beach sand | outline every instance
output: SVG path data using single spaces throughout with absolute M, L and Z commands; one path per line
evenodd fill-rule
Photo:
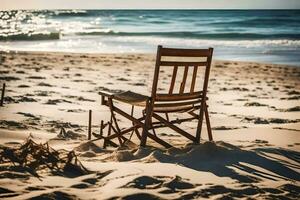
M 68 151 L 74 150 L 80 161 L 91 172 L 85 175 L 74 177 L 56 175 L 48 171 L 39 171 L 39 178 L 30 174 L 7 167 L 7 163 L 0 165 L 0 198 L 15 199 L 197 199 L 205 198 L 220 199 L 267 199 L 300 199 L 300 185 L 300 67 L 247 62 L 213 61 L 209 83 L 208 102 L 215 144 L 207 141 L 207 134 L 204 123 L 201 145 L 194 145 L 171 130 L 163 128 L 156 133 L 175 147 L 167 150 L 149 140 L 147 144 L 154 147 L 140 148 L 136 147 L 115 149 L 111 148 L 103 149 L 101 141 L 89 142 L 87 138 L 88 110 L 93 110 L 92 131 L 99 133 L 100 120 L 108 121 L 110 112 L 107 107 L 101 105 L 101 96 L 97 93 L 102 90 L 108 91 L 129 90 L 148 95 L 150 94 L 155 61 L 155 55 L 147 54 L 83 54 L 61 53 L 20 52 L 16 53 L 2 53 L 0 60 L 0 83 L 6 83 L 4 107 L 0 107 L 0 148 L 20 146 L 28 137 L 38 143 L 48 142 L 51 147 L 57 150 L 64 149 Z M 181 125 L 185 130 L 192 133 L 196 131 L 196 122 L 189 122 Z M 131 123 L 120 117 L 121 128 L 129 127 Z M 58 137 L 62 126 L 69 133 L 63 137 Z M 129 110 L 129 105 L 118 103 L 121 108 Z M 165 81 L 161 89 L 168 87 Z

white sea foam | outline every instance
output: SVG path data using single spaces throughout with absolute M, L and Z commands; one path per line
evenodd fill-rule
M 129 37 L 123 36 L 121 37 L 117 37 L 107 38 L 107 40 L 111 40 L 121 42 L 145 42 L 149 44 L 164 44 L 168 45 L 169 44 L 183 46 L 222 46 L 237 47 L 235 46 L 242 47 L 263 47 L 267 46 L 278 47 L 289 47 L 300 48 L 300 40 L 277 39 L 273 40 L 225 40 L 193 39 L 176 38 L 160 37 Z

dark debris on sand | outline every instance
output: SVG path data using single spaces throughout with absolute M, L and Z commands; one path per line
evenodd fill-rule
M 29 138 L 25 143 L 18 147 L 2 147 L 0 150 L 0 164 L 8 164 L 7 168 L 19 167 L 33 175 L 37 177 L 40 177 L 38 173 L 41 170 L 47 169 L 54 174 L 58 175 L 62 175 L 70 177 L 74 177 L 83 175 L 91 173 L 81 164 L 76 155 L 74 151 L 66 152 L 68 151 L 57 151 L 50 147 L 48 143 L 42 144 L 36 144 L 33 140 Z
M 7 81 L 13 81 L 20 80 L 20 78 L 12 76 L 2 76 L 1 75 L 0 80 Z
M 249 103 L 245 103 L 244 106 L 248 107 L 255 106 L 267 106 L 269 105 L 259 103 L 257 102 L 247 102 Z
M 85 137 L 85 136 L 82 135 L 74 132 L 71 130 L 66 131 L 65 128 L 62 127 L 58 135 L 57 136 L 58 139 L 77 139 Z
M 13 128 L 20 129 L 28 129 L 27 125 L 24 124 L 16 121 L 0 120 L 0 128 L 11 129 L 15 129 Z
M 34 120 L 40 120 L 41 118 L 34 115 L 30 113 L 21 112 L 17 112 L 16 114 L 23 115 L 25 117 L 32 118 Z
M 43 104 L 54 105 L 55 105 L 59 103 L 71 103 L 73 102 L 63 99 L 50 99 L 45 103 Z
M 300 121 L 299 119 L 293 120 L 288 119 L 272 118 L 266 119 L 258 117 L 245 117 L 245 118 L 241 120 L 247 122 L 253 122 L 255 124 L 281 124 L 292 123 L 296 123 Z
M 300 110 L 300 106 L 294 106 L 296 107 L 292 107 L 287 109 L 283 109 L 282 111 L 287 112 L 299 112 Z
M 18 104 L 20 102 L 37 102 L 37 100 L 36 99 L 24 96 L 14 96 L 18 98 L 19 98 L 18 100 Z
M 4 99 L 5 104 L 15 103 L 26 102 L 37 102 L 37 99 L 32 98 L 24 96 L 15 96 L 11 97 L 9 96 L 5 96 Z

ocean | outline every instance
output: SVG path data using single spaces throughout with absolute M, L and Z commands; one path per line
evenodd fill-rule
M 0 50 L 37 51 L 77 52 L 90 53 L 155 53 L 158 44 L 170 47 L 199 48 L 213 47 L 217 59 L 244 61 L 250 61 L 296 65 L 300 66 L 300 10 L 36 10 L 26 11 L 19 10 L 17 11 L 0 11 Z

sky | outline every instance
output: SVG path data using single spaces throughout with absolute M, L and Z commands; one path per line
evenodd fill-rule
M 300 9 L 300 0 L 0 0 L 0 10 L 25 9 L 170 9 L 168 8 L 175 9 L 220 9 Z

